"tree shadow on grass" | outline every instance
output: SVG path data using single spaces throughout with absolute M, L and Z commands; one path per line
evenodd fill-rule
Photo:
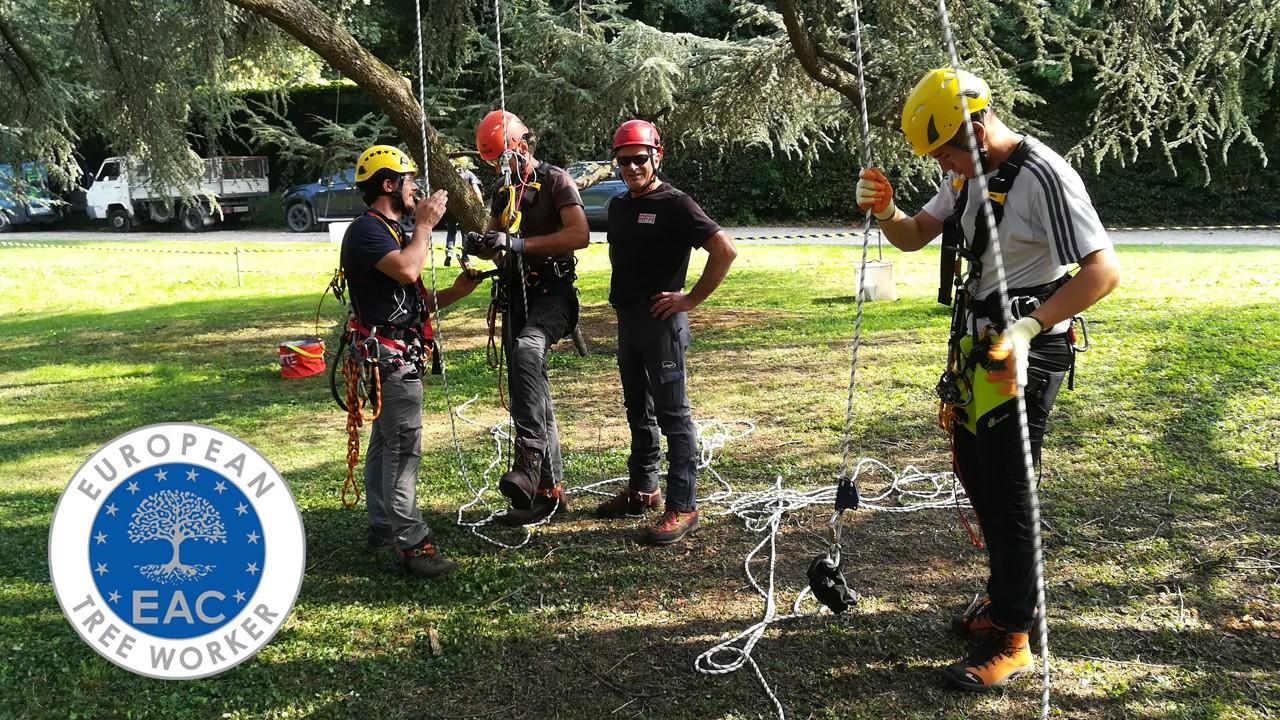
M 65 717 L 72 713 L 204 718 L 294 713 L 330 718 L 447 718 L 485 715 L 537 718 L 773 716 L 749 668 L 726 677 L 705 677 L 691 670 L 694 657 L 759 620 L 763 604 L 745 585 L 741 558 L 760 540 L 732 517 L 713 517 L 696 536 L 676 547 L 653 550 L 634 545 L 635 522 L 602 524 L 581 510 L 539 533 L 525 550 L 499 553 L 450 523 L 451 515 L 428 514 L 442 545 L 464 565 L 453 577 L 427 582 L 393 573 L 386 558 L 363 549 L 364 512 L 311 502 L 304 511 L 309 566 L 297 607 L 288 625 L 258 657 L 216 678 L 170 684 L 129 675 L 93 655 L 58 613 L 48 584 L 34 575 L 47 529 L 39 523 L 54 499 L 50 493 L 8 493 L 3 499 L 11 511 L 3 528 L 6 576 L 32 585 L 6 595 L 2 632 L 8 668 L 37 668 L 37 673 L 9 670 L 0 707 L 19 717 Z M 1038 706 L 1038 684 L 1026 680 L 995 696 L 974 697 L 945 690 L 936 669 L 960 656 L 960 647 L 942 632 L 947 617 L 977 578 L 976 555 L 962 549 L 949 514 L 926 514 L 910 518 L 862 512 L 848 516 L 846 570 L 864 600 L 848 614 L 790 621 L 766 632 L 754 657 L 791 717 L 913 718 L 1034 715 Z M 1253 703 L 1248 693 L 1276 653 L 1276 639 L 1254 638 L 1248 646 L 1229 633 L 1201 629 L 1171 644 L 1163 631 L 1103 628 L 1072 620 L 1074 600 L 1059 593 L 1053 610 L 1054 652 L 1066 658 L 1091 655 L 1134 664 L 1108 677 L 1119 686 L 1101 695 L 1070 683 L 1083 670 L 1058 664 L 1061 689 L 1054 701 L 1073 718 L 1122 718 L 1141 705 L 1155 717 L 1180 717 L 1186 709 L 1226 702 Z M 780 541 L 779 601 L 787 606 L 802 585 L 806 560 L 821 547 L 825 509 L 815 508 L 789 520 Z M 1144 664 L 1160 663 L 1193 675 L 1155 683 Z M 1090 597 L 1111 597 L 1119 591 L 1096 587 Z M 443 654 L 434 653 L 430 631 L 435 629 Z M 11 562 L 24 556 L 31 567 L 15 570 Z M 763 579 L 767 566 L 760 560 L 752 568 Z

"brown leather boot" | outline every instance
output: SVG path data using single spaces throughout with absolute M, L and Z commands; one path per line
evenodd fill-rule
M 562 485 L 558 484 L 548 487 L 540 487 L 535 490 L 535 494 L 528 508 L 523 509 L 513 508 L 496 518 L 496 522 L 507 527 L 518 527 L 538 523 L 554 513 L 567 513 L 570 508 L 568 500 L 564 493 Z
M 668 545 L 676 542 L 698 527 L 698 511 L 682 512 L 667 510 L 656 525 L 645 531 L 640 540 L 641 544 L 652 545 Z
M 459 567 L 457 563 L 442 556 L 432 543 L 425 539 L 415 547 L 408 550 L 392 549 L 394 564 L 408 574 L 428 578 L 435 578 L 451 572 Z
M 529 510 L 534 499 L 541 480 L 543 465 L 545 460 L 544 445 L 541 441 L 524 438 L 517 438 L 514 444 L 514 455 L 512 468 L 501 476 L 498 485 L 500 493 L 506 497 L 514 510 Z
M 662 494 L 659 489 L 648 493 L 640 491 L 627 489 L 621 491 L 614 497 L 598 505 L 595 512 L 596 517 L 602 519 L 614 519 L 626 517 L 641 517 L 646 511 L 658 508 L 662 503 Z
M 951 683 L 961 689 L 972 691 L 987 691 L 1001 686 L 1021 675 L 1034 670 L 1034 660 L 1030 650 L 1028 633 L 1003 630 L 997 626 L 986 639 L 980 642 L 964 659 L 947 667 L 943 673 Z

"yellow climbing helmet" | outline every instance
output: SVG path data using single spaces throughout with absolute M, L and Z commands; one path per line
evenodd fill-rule
M 962 93 L 967 103 L 969 115 L 987 108 L 990 102 L 990 88 L 984 80 L 966 71 L 948 67 L 934 69 L 925 74 L 910 93 L 902 111 L 901 128 L 916 155 L 928 154 L 951 139 L 963 127 L 966 105 L 961 100 Z
M 374 145 L 363 151 L 358 160 L 356 166 L 355 178 L 356 182 L 362 182 L 370 178 L 378 171 L 382 169 L 389 169 L 398 174 L 412 173 L 417 175 L 418 169 L 414 160 L 396 147 L 385 145 Z

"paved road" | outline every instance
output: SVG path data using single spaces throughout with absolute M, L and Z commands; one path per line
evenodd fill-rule
M 260 241 L 322 243 L 328 242 L 328 234 L 321 232 L 302 235 L 282 230 L 258 230 L 250 229 L 216 230 L 198 234 L 146 230 L 123 234 L 106 231 L 62 231 L 55 229 L 41 229 L 33 231 L 0 234 L 0 242 L 43 242 L 68 240 L 102 242 L 120 241 L 201 240 L 252 242 Z M 1215 245 L 1280 246 L 1280 229 L 1270 230 L 1122 230 L 1111 232 L 1115 244 L 1170 245 L 1208 244 Z M 837 227 L 731 227 L 726 230 L 741 244 L 796 244 L 837 245 L 861 243 L 860 230 L 846 230 L 847 234 L 836 235 L 842 231 Z M 592 232 L 592 242 L 604 242 L 605 234 Z M 438 242 L 443 242 L 445 233 L 437 232 L 433 235 Z M 798 235 L 818 235 L 822 237 L 793 237 Z

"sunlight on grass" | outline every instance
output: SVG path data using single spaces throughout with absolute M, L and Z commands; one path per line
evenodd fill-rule
M 275 367 L 278 342 L 317 331 L 317 305 L 336 260 L 336 245 L 240 243 L 240 281 L 232 243 L 205 240 L 118 244 L 128 250 L 6 248 L 1 278 L 0 440 L 0 717 L 404 718 L 465 716 L 751 718 L 770 716 L 753 678 L 697 678 L 689 668 L 696 654 L 759 619 L 761 603 L 743 586 L 742 557 L 759 539 L 709 507 L 701 530 L 688 544 L 654 552 L 631 541 L 641 521 L 597 522 L 588 497 L 519 553 L 497 553 L 453 525 L 453 511 L 472 496 L 457 467 L 440 378 L 427 382 L 420 501 L 446 550 L 464 569 L 444 582 L 423 583 L 391 573 L 386 557 L 364 551 L 364 513 L 340 508 L 344 431 L 324 376 L 283 382 Z M 1124 285 L 1090 314 L 1093 349 L 1080 359 L 1076 390 L 1062 392 L 1046 448 L 1043 483 L 1051 629 L 1060 717 L 1261 718 L 1280 712 L 1280 589 L 1274 573 L 1240 558 L 1280 559 L 1276 450 L 1280 448 L 1280 249 L 1123 246 Z M 86 648 L 58 610 L 48 579 L 46 533 L 57 495 L 94 448 L 135 426 L 169 421 L 210 423 L 250 441 L 282 471 L 305 516 L 309 572 L 287 628 L 254 660 L 214 679 L 168 684 L 127 675 Z M 792 487 L 828 484 L 839 464 L 859 247 L 746 245 L 723 288 L 692 315 L 691 395 L 696 417 L 754 420 L 757 432 L 720 452 L 716 466 L 738 487 L 759 487 L 781 473 Z M 981 588 L 982 563 L 950 511 L 892 516 L 854 512 L 848 519 L 850 579 L 865 599 L 845 617 L 800 621 L 767 633 L 756 654 L 792 716 L 822 718 L 1031 717 L 1039 708 L 1034 681 L 982 699 L 942 691 L 934 672 L 961 651 L 942 631 L 950 614 Z M 946 441 L 932 425 L 948 315 L 935 301 L 938 253 L 889 250 L 901 299 L 867 305 L 852 423 L 855 449 L 899 466 L 948 467 Z M 605 247 L 581 253 L 582 325 L 593 353 L 582 359 L 562 344 L 550 362 L 570 486 L 624 473 L 628 435 L 619 397 Z M 444 325 L 452 400 L 477 399 L 467 414 L 485 425 L 505 417 L 484 355 L 486 291 L 448 310 Z M 824 544 L 826 509 L 814 508 L 792 517 L 780 543 L 778 582 L 787 604 L 804 582 L 804 565 Z M 459 436 L 472 483 L 492 453 L 485 430 L 460 423 Z M 318 334 L 330 340 L 341 312 L 331 298 L 322 305 Z M 431 652 L 428 628 L 436 629 L 444 654 Z M 142 250 L 195 250 L 222 254 L 170 254 Z M 439 283 L 450 283 L 457 269 L 441 268 Z

